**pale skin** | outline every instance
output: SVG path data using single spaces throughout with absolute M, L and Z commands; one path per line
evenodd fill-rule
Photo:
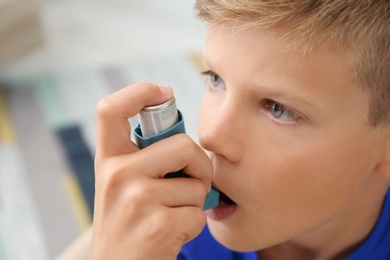
M 364 240 L 374 226 L 379 214 L 390 180 L 390 127 L 374 128 L 368 124 L 368 100 L 361 88 L 352 80 L 350 68 L 343 55 L 325 48 L 315 49 L 308 55 L 287 48 L 285 43 L 277 41 L 276 35 L 268 31 L 252 29 L 240 32 L 221 30 L 217 26 L 209 25 L 203 58 L 211 76 L 206 88 L 200 117 L 199 140 L 201 147 L 185 135 L 177 135 L 141 150 L 129 140 L 130 130 L 127 118 L 136 115 L 144 106 L 162 103 L 172 96 L 171 88 L 145 83 L 137 83 L 105 98 L 98 104 L 98 132 L 96 162 L 96 195 L 91 259 L 175 259 L 182 245 L 200 233 L 206 222 L 206 217 L 202 209 L 205 196 L 212 183 L 237 204 L 236 210 L 228 218 L 221 220 L 208 219 L 209 228 L 216 239 L 229 248 L 241 251 L 258 251 L 262 259 L 342 259 Z M 179 179 L 162 179 L 163 174 L 183 169 L 193 178 Z

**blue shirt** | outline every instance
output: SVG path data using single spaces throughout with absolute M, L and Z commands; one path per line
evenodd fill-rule
M 206 225 L 206 227 L 199 236 L 190 242 L 183 246 L 181 251 L 177 258 L 179 260 L 214 260 L 218 259 L 225 260 L 258 260 L 256 252 L 249 252 L 245 253 L 232 251 L 218 243 L 211 235 Z M 390 259 L 390 188 L 386 196 L 381 214 L 373 230 L 366 240 L 347 260 L 364 260 L 362 259 L 379 260 Z

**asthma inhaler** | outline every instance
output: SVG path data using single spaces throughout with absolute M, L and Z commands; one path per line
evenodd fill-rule
M 142 109 L 138 116 L 140 122 L 133 132 L 138 146 L 142 149 L 158 141 L 179 133 L 185 133 L 185 129 L 183 117 L 180 111 L 176 107 L 175 99 L 173 96 L 170 100 L 162 104 L 154 106 L 149 106 Z M 217 206 L 219 202 L 219 193 L 216 189 L 212 188 L 210 192 L 207 194 L 204 205 L 204 210 L 206 210 Z M 188 175 L 181 171 L 177 172 L 169 173 L 164 176 L 164 178 L 189 177 Z

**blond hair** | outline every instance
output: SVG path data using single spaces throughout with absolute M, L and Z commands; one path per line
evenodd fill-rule
M 206 22 L 240 30 L 259 27 L 279 30 L 282 40 L 292 43 L 293 47 L 301 49 L 306 52 L 320 45 L 327 45 L 350 53 L 349 58 L 351 64 L 353 75 L 357 82 L 368 94 L 370 100 L 369 104 L 370 108 L 368 118 L 371 125 L 376 126 L 390 123 L 390 2 L 386 0 L 304 0 L 300 1 L 288 0 L 197 0 L 195 7 L 199 19 Z

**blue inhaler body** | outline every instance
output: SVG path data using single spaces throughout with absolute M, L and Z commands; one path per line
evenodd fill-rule
M 179 133 L 185 133 L 185 129 L 183 117 L 180 111 L 176 107 L 175 97 L 162 104 L 155 106 L 145 107 L 139 114 L 139 120 L 140 122 L 133 132 L 138 146 L 142 149 L 158 141 Z M 206 210 L 217 206 L 219 202 L 219 193 L 216 189 L 212 188 L 210 192 L 207 194 L 204 205 L 204 210 Z M 190 177 L 182 171 L 165 174 L 164 178 Z

